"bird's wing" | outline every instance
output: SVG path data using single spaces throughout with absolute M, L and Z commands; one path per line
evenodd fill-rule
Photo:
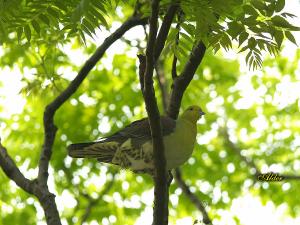
M 130 138 L 134 147 L 139 147 L 144 143 L 150 140 L 151 140 L 151 135 L 150 126 L 148 121 L 148 117 L 143 119 L 139 120 L 132 123 L 122 129 L 114 134 L 108 137 L 107 136 L 107 140 L 126 140 Z M 162 129 L 162 136 L 166 136 L 173 132 L 176 126 L 176 121 L 166 116 L 162 116 L 160 117 Z
M 131 150 L 132 149 L 140 149 L 143 144 L 151 139 L 151 133 L 149 124 L 147 118 L 145 118 L 134 122 L 117 132 L 111 135 L 99 140 L 94 142 L 84 143 L 78 143 L 72 144 L 68 146 L 68 153 L 71 157 L 78 158 L 96 158 L 102 162 L 111 162 L 116 152 L 121 145 L 129 140 Z M 173 132 L 176 125 L 176 121 L 166 116 L 162 116 L 161 119 L 162 131 L 162 135 L 166 136 Z

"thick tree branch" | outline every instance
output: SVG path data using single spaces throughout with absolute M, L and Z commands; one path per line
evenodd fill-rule
M 166 161 L 164 153 L 164 146 L 162 136 L 160 120 L 160 115 L 157 104 L 154 90 L 153 85 L 153 74 L 155 62 L 154 53 L 155 44 L 157 32 L 158 20 L 159 4 L 159 0 L 152 0 L 151 7 L 151 14 L 149 22 L 150 26 L 149 37 L 147 45 L 146 54 L 146 69 L 144 77 L 144 90 L 143 94 L 145 101 L 151 132 L 153 146 L 154 164 L 155 165 L 154 172 L 154 183 L 155 181 L 154 196 L 153 225 L 161 225 L 168 224 L 168 191 L 167 182 Z
M 197 208 L 202 214 L 203 216 L 203 222 L 206 224 L 210 224 L 212 223 L 206 211 L 204 204 L 191 192 L 189 187 L 184 181 L 182 177 L 181 172 L 179 168 L 178 168 L 176 169 L 175 170 L 175 179 L 178 185 L 182 190 L 183 192 Z
M 168 9 L 168 10 L 164 18 L 158 34 L 157 37 L 155 44 L 154 55 L 154 60 L 156 61 L 159 57 L 164 47 L 170 28 L 178 7 L 176 4 L 172 4 Z
M 109 36 L 90 58 L 88 59 L 75 78 L 63 92 L 57 97 L 48 105 L 46 107 L 44 113 L 44 142 L 39 162 L 39 170 L 38 175 L 36 192 L 35 193 L 39 200 L 44 210 L 47 222 L 47 224 L 61 224 L 59 216 L 55 202 L 55 196 L 49 192 L 47 184 L 49 163 L 51 158 L 52 153 L 52 149 L 56 134 L 57 128 L 54 123 L 54 117 L 55 113 L 63 103 L 65 103 L 70 97 L 75 92 L 91 70 L 101 58 L 104 54 L 107 49 L 127 31 L 133 27 L 138 25 L 142 25 L 148 22 L 146 18 L 142 19 L 137 17 L 132 17 L 122 24 L 122 26 Z
M 180 168 L 176 168 L 175 171 L 175 180 L 177 184 L 182 190 L 183 192 L 202 214 L 203 216 L 203 221 L 206 225 L 211 223 L 211 221 L 205 208 L 203 204 L 199 198 L 193 193 L 190 190 L 189 186 L 187 185 L 182 177 Z M 162 66 L 160 66 L 160 69 L 156 69 L 161 71 L 157 72 L 159 85 L 163 98 L 163 102 L 167 102 L 169 98 L 167 90 L 167 86 L 165 82 L 163 82 L 165 79 L 165 74 L 162 72 L 163 70 Z M 163 106 L 165 113 L 167 109 L 167 104 L 163 103 Z M 157 68 L 159 64 L 158 63 Z
M 7 153 L 6 149 L 0 144 L 0 165 L 7 176 L 17 184 L 22 189 L 30 194 L 34 194 L 39 200 L 44 210 L 47 221 L 47 224 L 52 225 L 61 225 L 61 224 L 57 209 L 55 204 L 54 195 L 47 190 L 43 189 L 40 185 L 37 184 L 36 180 L 32 181 L 26 178 L 25 178 L 11 158 Z
M 39 170 L 38 179 L 41 184 L 46 185 L 48 177 L 48 171 L 49 161 L 51 157 L 51 151 L 54 140 L 55 134 L 57 129 L 53 121 L 54 115 L 57 110 L 78 88 L 82 82 L 99 60 L 104 54 L 107 49 L 127 31 L 133 27 L 138 25 L 142 25 L 147 22 L 147 18 L 140 19 L 142 18 L 132 17 L 122 24 L 122 26 L 109 36 L 90 58 L 89 58 L 81 69 L 76 77 L 64 91 L 52 102 L 46 106 L 44 114 L 44 131 L 45 135 L 44 139 L 44 143 L 39 163 Z
M 14 161 L 12 159 L 8 154 L 6 148 L 3 147 L 1 143 L 1 138 L 0 140 L 0 165 L 6 176 L 12 180 L 21 188 L 25 191 L 31 194 L 33 193 L 33 186 L 32 181 L 24 177 L 24 176 L 18 168 Z
M 189 57 L 189 59 L 180 75 L 174 79 L 170 102 L 168 110 L 168 114 L 171 118 L 176 119 L 178 115 L 181 102 L 184 92 L 191 81 L 198 67 L 201 62 L 206 50 L 206 48 L 203 42 L 199 42 L 193 49 Z

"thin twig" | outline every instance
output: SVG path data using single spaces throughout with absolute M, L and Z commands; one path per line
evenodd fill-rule
M 200 41 L 193 49 L 190 54 L 189 59 L 180 75 L 173 81 L 173 89 L 172 89 L 170 102 L 168 110 L 168 114 L 171 118 L 176 119 L 177 119 L 182 98 L 185 91 L 187 87 L 191 81 L 197 69 L 203 58 L 206 51 L 206 48 L 203 42 Z
M 177 183 L 182 190 L 183 192 L 197 208 L 202 214 L 203 216 L 203 222 L 206 224 L 210 224 L 212 223 L 208 215 L 204 205 L 190 190 L 189 186 L 185 183 L 182 177 L 181 172 L 179 168 L 178 168 L 176 169 L 175 170 L 175 179 Z
M 89 202 L 85 210 L 85 212 L 82 217 L 80 221 L 82 221 L 79 223 L 83 224 L 87 220 L 90 215 L 93 208 L 93 206 L 97 205 L 99 202 L 103 197 L 106 194 L 110 191 L 113 185 L 115 179 L 115 175 L 114 173 L 112 179 L 106 186 L 103 190 L 102 190 L 97 199 L 93 199 L 92 197 L 87 194 L 82 194 L 88 201 Z
M 224 138 L 225 142 L 229 148 L 233 150 L 248 166 L 254 170 L 254 175 L 257 176 L 259 175 L 259 170 L 253 161 L 251 160 L 247 157 L 243 155 L 242 156 L 241 150 L 237 145 L 230 140 L 229 134 L 227 128 L 222 128 L 224 129 L 220 129 L 220 132 Z
M 245 162 L 247 166 L 255 171 L 254 175 L 256 179 L 261 173 L 260 170 L 254 162 L 253 160 L 243 155 L 242 155 L 241 151 L 242 152 L 241 148 L 235 143 L 230 140 L 230 137 L 227 128 L 222 128 L 221 130 L 220 128 L 220 133 L 224 138 L 225 142 L 230 149 L 231 149 L 239 156 L 241 160 Z M 296 180 L 300 179 L 300 175 L 281 174 L 279 176 L 283 178 L 283 180 Z
M 146 57 L 143 55 L 139 54 L 138 56 L 137 54 L 139 61 L 139 79 L 142 93 L 144 93 L 144 78 L 146 67 Z
M 177 72 L 177 68 L 176 70 L 177 64 L 177 58 L 175 54 L 174 53 L 172 64 L 172 69 L 171 72 L 173 81 L 174 80 L 178 77 Z
M 166 77 L 164 73 L 163 62 L 159 60 L 158 61 L 155 66 L 156 73 L 157 75 L 157 79 L 161 93 L 162 97 L 163 108 L 165 113 L 167 108 L 169 99 L 168 86 Z
M 178 21 L 176 27 L 177 32 L 176 36 L 175 45 L 175 49 L 177 48 L 179 44 L 180 34 L 180 28 L 181 18 L 181 14 L 179 14 L 178 17 Z M 177 57 L 174 53 L 172 64 L 172 69 L 171 71 L 173 81 L 178 75 L 177 74 L 176 66 L 177 68 Z
M 298 175 L 279 175 L 282 176 L 284 180 L 300 180 L 300 176 Z

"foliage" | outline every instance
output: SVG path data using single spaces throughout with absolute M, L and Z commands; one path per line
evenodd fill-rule
M 253 160 L 259 168 L 287 174 L 299 172 L 299 142 L 295 141 L 299 134 L 299 95 L 289 96 L 284 90 L 299 84 L 299 69 L 300 51 L 293 60 L 280 56 L 275 59 L 267 59 L 262 66 L 262 50 L 276 55 L 286 39 L 297 44 L 291 32 L 300 29 L 289 23 L 287 18 L 295 16 L 283 10 L 286 1 L 235 0 L 225 1 L 203 1 L 189 0 L 180 2 L 182 10 L 176 21 L 180 25 L 171 29 L 162 58 L 162 70 L 166 76 L 169 91 L 172 81 L 170 77 L 173 53 L 180 60 L 176 69 L 181 70 L 192 47 L 199 39 L 214 50 L 207 53 L 183 99 L 182 108 L 197 103 L 206 108 L 207 114 L 199 126 L 198 144 L 192 157 L 182 169 L 184 178 L 201 200 L 208 202 L 208 210 L 212 218 L 219 218 L 218 209 L 229 210 L 232 201 L 243 194 L 250 193 L 260 197 L 263 202 L 271 201 L 278 205 L 287 203 L 290 215 L 299 216 L 297 202 L 297 181 L 285 181 L 281 183 L 263 183 L 255 182 L 248 167 L 226 144 L 218 129 L 227 123 L 231 136 L 245 155 Z M 0 39 L 3 51 L 0 67 L 18 67 L 22 75 L 22 94 L 27 101 L 22 114 L 6 116 L 2 114 L 1 123 L 3 144 L 28 178 L 36 178 L 36 168 L 42 144 L 43 127 L 42 120 L 44 107 L 66 87 L 87 58 L 96 48 L 94 39 L 100 27 L 104 33 L 115 21 L 121 22 L 134 11 L 134 1 L 104 1 L 90 0 L 56 1 L 18 0 L 8 1 L 0 0 Z M 128 56 L 127 52 L 132 50 L 133 43 L 137 42 L 140 47 L 145 45 L 144 37 L 129 38 L 130 45 L 113 56 L 109 53 L 89 75 L 75 94 L 57 113 L 55 121 L 59 128 L 55 142 L 50 171 L 52 190 L 56 195 L 62 219 L 71 224 L 79 224 L 92 198 L 100 200 L 92 209 L 87 222 L 95 220 L 103 224 L 109 221 L 114 224 L 133 224 L 142 212 L 152 206 L 152 180 L 146 175 L 138 175 L 90 160 L 72 160 L 66 153 L 66 146 L 70 143 L 97 139 L 117 130 L 127 124 L 146 115 L 137 77 L 136 58 Z M 1 169 L 0 174 L 1 189 L 0 194 L 0 224 L 22 224 L 26 219 L 28 225 L 43 220 L 38 202 L 7 179 Z M 170 187 L 171 198 L 170 209 L 171 221 L 190 215 L 196 220 L 200 215 L 174 182 Z M 261 71 L 242 73 L 239 61 L 225 59 L 220 48 L 227 50 L 237 45 L 242 53 L 246 51 L 245 58 L 250 68 L 262 67 Z M 66 51 L 66 47 L 81 52 L 82 64 L 73 64 Z M 144 1 L 139 14 L 148 15 L 148 1 Z M 163 1 L 161 12 L 165 11 L 171 1 Z M 113 182 L 112 188 L 102 195 L 109 182 Z M 177 45 L 176 36 L 179 31 L 179 41 Z M 157 82 L 155 88 L 159 92 Z

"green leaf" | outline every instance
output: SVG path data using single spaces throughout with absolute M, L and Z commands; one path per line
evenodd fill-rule
M 107 12 L 104 5 L 103 5 L 101 1 L 96 0 L 92 0 L 92 4 L 98 9 L 104 13 L 108 13 Z
M 283 31 L 277 30 L 275 30 L 274 37 L 277 44 L 280 49 L 283 39 L 284 36 Z
M 186 34 L 182 32 L 180 32 L 180 36 L 186 40 L 191 43 L 193 43 L 193 39 L 189 36 Z
M 99 24 L 97 20 L 91 13 L 87 13 L 86 15 L 86 19 L 91 23 L 95 30 L 96 26 L 97 28 Z
M 188 55 L 186 51 L 182 48 L 180 47 L 182 46 L 177 46 L 177 49 L 180 54 L 184 57 L 186 57 L 184 58 L 188 57 Z
M 296 27 L 290 24 L 287 20 L 280 16 L 277 15 L 273 17 L 272 16 L 271 21 L 272 21 L 274 25 L 279 27 L 288 29 L 293 30 L 300 30 L 300 28 L 298 27 Z
M 245 24 L 249 26 L 258 24 L 257 23 L 256 18 L 258 17 L 255 16 L 251 16 L 247 18 L 245 18 L 241 21 L 244 25 Z
M 82 30 L 92 38 L 93 38 L 93 36 L 90 30 L 83 24 L 81 26 Z
M 89 6 L 89 2 L 91 1 L 87 0 L 81 0 L 79 6 L 81 8 L 82 12 L 88 11 L 87 10 Z
M 247 55 L 246 56 L 246 63 L 248 64 L 250 56 L 252 55 L 252 51 L 249 51 Z
M 30 42 L 31 38 L 31 30 L 29 25 L 26 25 L 24 28 L 25 35 L 27 39 L 28 42 Z
M 208 38 L 209 44 L 209 48 L 211 46 L 215 46 L 217 43 L 218 45 L 221 38 L 221 35 L 217 34 L 213 34 L 215 35 L 210 35 Z
M 266 6 L 262 1 L 258 0 L 252 0 L 251 2 L 254 7 L 255 8 L 259 10 L 260 12 L 264 14 L 267 7 Z
M 298 16 L 294 16 L 296 15 L 289 13 L 285 12 L 281 14 L 283 17 L 288 18 L 286 17 L 294 18 Z
M 214 53 L 217 53 L 221 46 L 219 45 L 221 44 L 216 44 L 213 49 Z
M 257 26 L 249 26 L 249 29 L 255 33 L 258 33 L 263 32 L 265 31 L 261 28 Z
M 90 32 L 95 34 L 94 28 L 95 29 L 91 23 L 86 19 L 84 18 L 82 22 L 82 24 L 86 27 L 87 27 Z
M 296 41 L 293 35 L 290 31 L 285 31 L 285 33 L 284 33 L 286 38 L 293 43 L 298 46 Z
M 40 14 L 39 17 L 39 19 L 47 25 L 49 26 L 50 25 L 50 21 L 48 17 L 46 15 L 42 14 Z
M 285 0 L 277 0 L 276 4 L 275 9 L 276 12 L 280 12 L 282 9 L 283 11 L 283 9 L 285 5 Z
M 245 50 L 249 49 L 249 46 L 247 45 L 243 47 L 238 53 L 244 52 Z
M 108 25 L 105 19 L 101 13 L 92 7 L 88 8 L 90 9 L 90 11 L 96 18 L 100 20 L 103 25 L 104 25 L 107 29 Z
M 40 26 L 36 20 L 32 20 L 31 24 L 34 29 L 39 36 L 40 33 Z
M 193 25 L 185 23 L 182 23 L 181 26 L 189 35 L 193 36 L 195 32 L 195 27 Z
M 58 19 L 59 17 L 59 13 L 53 8 L 49 7 L 47 10 L 50 16 L 51 15 L 53 18 Z
M 22 35 L 23 33 L 23 27 L 18 27 L 17 30 L 17 34 L 18 42 L 20 45 Z
M 259 49 L 264 50 L 265 50 L 265 44 L 261 39 L 257 39 L 257 42 Z
M 266 9 L 267 15 L 268 16 L 270 17 L 274 14 L 275 10 L 275 6 L 276 8 L 275 3 L 276 2 L 272 2 L 272 3 L 268 5 Z
M 256 45 L 257 44 L 255 39 L 256 38 L 252 37 L 248 40 L 248 45 L 250 49 L 254 49 L 254 48 Z
M 229 48 L 232 48 L 232 44 L 230 39 L 226 33 L 223 33 L 222 38 L 220 42 L 220 43 L 225 50 L 229 50 Z
M 232 22 L 228 24 L 229 30 L 228 28 L 227 33 L 233 38 L 231 39 L 236 39 L 239 34 L 243 31 L 244 31 L 244 26 L 240 24 L 235 21 Z
M 80 22 L 80 20 L 82 16 L 82 12 L 80 7 L 76 7 L 76 8 L 73 12 L 71 16 L 71 20 L 73 23 L 77 23 L 79 20 Z
M 239 35 L 239 46 L 241 46 L 245 41 L 248 37 L 250 35 L 245 31 L 243 32 Z
M 84 34 L 81 29 L 80 31 L 79 29 L 79 33 L 82 41 L 83 41 L 84 45 L 86 45 L 86 39 Z
M 252 8 L 254 7 L 250 5 L 244 5 L 243 8 L 245 13 L 249 15 L 252 15 L 257 17 L 259 14 L 255 9 L 256 8 Z

